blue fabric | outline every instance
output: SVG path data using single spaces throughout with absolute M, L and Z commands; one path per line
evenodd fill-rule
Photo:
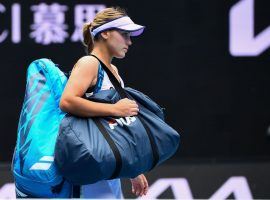
M 65 115 L 58 107 L 62 92 L 65 86 L 67 79 L 66 77 L 53 62 L 48 59 L 39 59 L 30 64 L 27 71 L 27 82 L 24 100 L 20 116 L 17 134 L 17 141 L 13 161 L 13 173 L 16 185 L 23 192 L 31 196 L 40 197 L 70 197 L 71 185 L 67 182 L 63 182 L 63 178 L 60 174 L 54 162 L 54 150 L 60 122 Z M 58 192 L 54 192 L 53 187 L 63 183 L 62 190 Z
M 104 71 L 99 63 L 98 71 L 97 82 L 94 89 L 93 93 L 95 94 L 99 92 L 101 89 L 104 78 Z
M 82 189 L 83 198 L 87 198 L 94 199 L 98 198 L 105 199 L 119 199 L 123 198 L 120 179 L 115 179 L 111 180 L 104 180 L 97 182 L 96 183 L 83 186 Z
M 56 144 L 57 150 L 55 155 L 56 163 L 61 171 L 69 181 L 75 184 L 88 184 L 103 180 L 109 179 L 112 175 L 116 166 L 116 161 L 112 150 L 96 125 L 92 118 L 83 118 L 67 115 L 62 121 L 60 126 L 58 139 Z M 148 172 L 152 168 L 153 162 L 153 154 L 147 133 L 141 121 L 136 117 L 117 118 L 109 117 L 99 118 L 101 122 L 111 137 L 120 153 L 122 160 L 122 167 L 118 178 L 130 178 L 135 177 L 142 173 Z M 128 95 L 134 99 L 138 103 L 140 110 L 139 114 L 143 119 L 145 123 L 149 128 L 150 132 L 154 138 L 154 143 L 156 144 L 159 157 L 158 166 L 173 155 L 177 149 L 180 141 L 180 135 L 174 129 L 164 122 L 163 110 L 147 96 L 140 92 L 130 88 L 125 88 Z M 120 97 L 114 89 L 103 90 L 89 97 L 89 100 L 99 102 L 115 103 L 120 100 Z M 79 171 L 82 173 L 72 173 L 72 171 Z

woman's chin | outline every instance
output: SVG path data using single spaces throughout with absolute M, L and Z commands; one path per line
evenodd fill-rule
M 115 57 L 119 59 L 120 59 L 124 58 L 126 53 L 122 53 L 115 56 Z

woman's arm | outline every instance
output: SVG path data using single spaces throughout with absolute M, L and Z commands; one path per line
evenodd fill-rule
M 123 99 L 115 104 L 96 103 L 82 98 L 88 88 L 95 84 L 97 78 L 98 68 L 98 61 L 94 58 L 90 56 L 84 56 L 78 61 L 73 69 L 70 77 L 67 83 L 61 98 L 59 107 L 64 111 L 71 114 L 83 117 L 104 116 L 129 116 L 136 115 L 138 111 L 138 107 L 135 101 L 127 99 Z
M 64 111 L 76 115 L 84 117 L 108 115 L 107 116 L 113 115 L 113 110 L 112 105 L 108 104 L 102 104 L 89 101 L 81 97 L 85 94 L 85 93 L 88 88 L 95 84 L 98 70 L 98 61 L 94 58 L 89 56 L 85 56 L 78 60 L 78 61 L 73 69 L 65 88 L 60 101 L 60 108 Z

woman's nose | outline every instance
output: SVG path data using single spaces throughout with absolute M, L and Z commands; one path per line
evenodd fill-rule
M 127 43 L 129 46 L 132 45 L 132 42 L 130 37 L 127 38 Z

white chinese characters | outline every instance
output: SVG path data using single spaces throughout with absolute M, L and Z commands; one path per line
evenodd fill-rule
M 101 5 L 97 4 L 93 5 L 81 4 L 80 5 L 76 5 L 74 9 L 74 18 L 75 30 L 73 33 L 71 37 L 71 40 L 74 42 L 81 41 L 82 39 L 82 32 L 83 24 L 85 23 L 93 20 L 96 13 L 105 8 L 105 5 Z
M 29 15 L 29 13 L 26 13 L 28 9 L 22 9 L 23 5 L 19 3 L 15 3 L 11 5 L 11 16 L 8 16 L 8 8 L 0 2 L 0 17 L 6 21 L 10 21 L 10 25 L 9 27 L 9 23 L 4 25 L 0 26 L 0 44 L 6 42 L 10 38 L 11 43 L 18 43 L 23 42 L 21 36 L 23 35 L 29 36 L 32 40 L 34 42 L 41 45 L 61 44 L 67 41 L 78 42 L 82 40 L 82 29 L 84 23 L 92 21 L 97 12 L 105 8 L 106 6 L 102 4 L 75 4 L 73 9 L 70 8 L 70 5 L 65 5 L 55 2 L 49 4 L 43 3 L 38 3 L 40 4 L 30 6 L 29 11 L 33 13 L 33 15 Z M 26 16 L 33 16 L 33 23 L 28 26 L 30 26 L 30 33 L 26 33 L 22 34 L 21 20 Z M 29 29 L 23 27 L 23 31 L 29 30 Z M 70 19 L 74 16 L 74 20 Z M 70 13 L 73 11 L 75 13 Z
M 21 16 L 21 9 L 20 4 L 16 3 L 13 3 L 11 7 L 11 32 L 8 29 L 0 30 L 0 43 L 4 42 L 7 38 L 10 33 L 11 33 L 11 38 L 12 42 L 15 43 L 19 43 L 21 40 L 21 24 L 20 20 Z M 6 7 L 2 4 L 0 2 L 0 14 L 3 15 L 1 14 L 5 15 L 6 11 Z
M 31 10 L 34 11 L 34 24 L 31 25 L 31 28 L 33 31 L 30 35 L 31 38 L 34 38 L 37 43 L 41 43 L 42 44 L 47 45 L 51 43 L 63 43 L 68 36 L 68 34 L 66 31 L 67 27 L 68 27 L 65 23 L 65 16 L 64 12 L 68 9 L 67 6 L 64 6 L 57 3 L 54 3 L 50 5 L 44 4 L 46 3 L 42 3 L 38 5 L 36 5 L 31 7 Z

